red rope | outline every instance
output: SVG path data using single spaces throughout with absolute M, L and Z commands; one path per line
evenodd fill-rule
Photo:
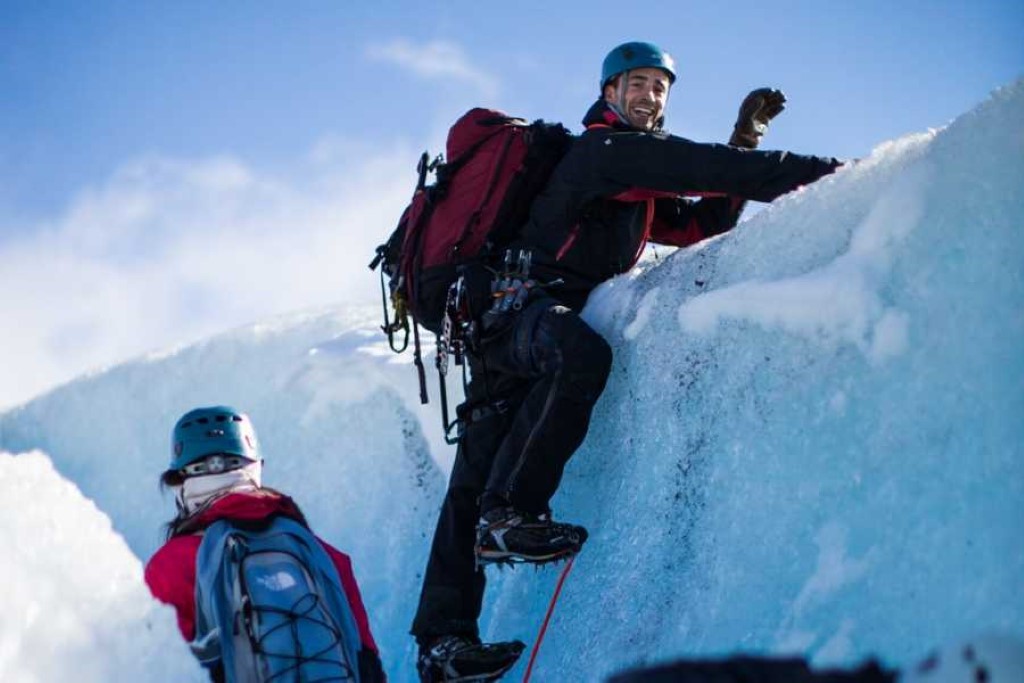
M 532 650 L 528 666 L 523 679 L 523 683 L 528 683 L 536 657 L 545 634 L 551 617 L 566 578 L 573 565 L 575 558 L 575 553 L 568 560 L 559 578 L 540 630 Z

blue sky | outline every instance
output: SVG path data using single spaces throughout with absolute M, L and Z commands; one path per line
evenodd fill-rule
M 1018 2 L 701 2 L 644 3 L 644 11 L 621 3 L 517 3 L 510 5 L 472 2 L 142 2 L 8 2 L 3 3 L 0 86 L 6 101 L 0 121 L 6 211 L 36 217 L 61 206 L 72 192 L 139 154 L 156 153 L 182 159 L 226 152 L 263 166 L 287 163 L 326 134 L 359 132 L 360 137 L 425 139 L 440 115 L 492 97 L 497 104 L 528 115 L 576 122 L 589 100 L 602 56 L 612 44 L 636 37 L 656 41 L 676 55 L 682 75 L 669 111 L 669 126 L 681 135 L 710 139 L 725 137 L 732 111 L 746 90 L 762 85 L 780 86 L 793 101 L 773 141 L 845 156 L 862 154 L 879 141 L 946 122 L 1019 73 L 1024 65 L 1024 5 Z M 451 48 L 448 59 L 465 63 L 479 74 L 479 81 L 449 73 L 432 78 L 379 56 L 404 42 L 412 55 L 440 43 Z
M 0 4 L 0 275 L 5 316 L 24 333 L 20 342 L 5 341 L 0 353 L 40 354 L 41 364 L 14 381 L 0 378 L 0 402 L 22 398 L 82 370 L 282 311 L 369 296 L 370 288 L 345 276 L 387 232 L 411 188 L 418 150 L 438 146 L 448 125 L 462 110 L 481 104 L 577 125 L 595 95 L 601 59 L 613 45 L 632 38 L 658 42 L 675 56 L 681 75 L 670 97 L 667 122 L 670 131 L 698 140 L 725 140 L 739 102 L 749 89 L 769 85 L 785 90 L 791 105 L 773 125 L 764 146 L 847 157 L 865 156 L 877 143 L 945 124 L 1024 72 L 1024 6 L 1019 2 L 670 2 L 627 3 L 333 2 L 70 2 L 3 0 Z

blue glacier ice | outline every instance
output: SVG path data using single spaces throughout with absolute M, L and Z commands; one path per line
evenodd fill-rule
M 728 234 L 684 251 L 657 250 L 632 272 L 605 284 L 592 297 L 583 315 L 612 342 L 616 364 L 586 441 L 570 463 L 554 505 L 557 516 L 588 526 L 592 536 L 572 570 L 537 660 L 534 681 L 597 681 L 626 666 L 675 658 L 744 652 L 801 654 L 820 664 L 851 664 L 871 655 L 901 667 L 949 639 L 987 629 L 1024 637 L 1024 174 L 1024 82 L 1013 83 L 944 128 L 888 142 L 824 180 L 779 199 Z M 389 358 L 375 332 L 372 315 L 348 308 L 279 319 L 84 377 L 0 416 L 0 448 L 14 453 L 39 449 L 102 510 L 142 561 L 152 553 L 173 504 L 154 485 L 165 460 L 169 426 L 194 404 L 230 403 L 250 411 L 268 453 L 265 481 L 294 495 L 320 534 L 351 554 L 392 682 L 415 681 L 408 630 L 451 452 L 439 436 L 437 406 L 419 407 L 409 360 Z M 485 638 L 533 640 L 552 594 L 558 569 L 492 571 L 481 628 Z

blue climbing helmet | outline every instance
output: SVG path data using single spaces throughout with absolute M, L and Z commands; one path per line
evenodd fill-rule
M 227 406 L 213 406 L 191 410 L 179 419 L 173 428 L 171 460 L 166 474 L 179 473 L 189 476 L 233 469 L 261 459 L 257 437 L 250 418 L 242 412 Z M 209 460 L 211 456 L 223 456 L 215 468 L 204 468 L 201 463 Z
M 641 41 L 630 41 L 622 44 L 612 49 L 605 58 L 602 66 L 601 89 L 613 78 L 623 72 L 639 68 L 653 67 L 661 69 L 668 74 L 670 83 L 674 83 L 676 76 L 674 59 L 670 55 L 655 44 Z

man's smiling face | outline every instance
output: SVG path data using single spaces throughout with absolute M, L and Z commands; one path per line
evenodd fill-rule
M 645 67 L 626 72 L 604 87 L 604 100 L 616 105 L 627 118 L 630 125 L 641 130 L 652 130 L 663 117 L 671 81 L 667 73 L 660 69 L 652 67 Z

